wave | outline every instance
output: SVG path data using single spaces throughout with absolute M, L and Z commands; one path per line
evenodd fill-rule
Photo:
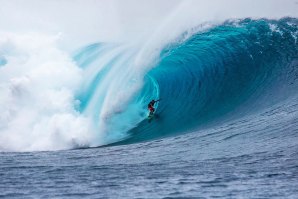
M 22 151 L 27 150 L 54 150 L 85 147 L 93 147 L 110 144 L 127 144 L 166 137 L 206 128 L 213 128 L 221 123 L 261 111 L 265 108 L 296 96 L 297 84 L 297 51 L 298 21 L 294 18 L 286 18 L 278 20 L 257 19 L 248 19 L 232 20 L 216 25 L 204 25 L 185 32 L 173 41 L 159 45 L 150 45 L 151 39 L 145 45 L 134 44 L 129 45 L 123 44 L 99 43 L 90 44 L 74 53 L 72 60 L 63 52 L 56 48 L 55 39 L 37 35 L 21 36 L 10 36 L 9 40 L 1 41 L 0 58 L 0 94 L 1 98 L 0 135 L 0 150 Z M 146 118 L 148 114 L 147 105 L 151 99 L 162 98 L 156 110 L 156 117 L 150 124 Z
M 94 73 L 97 77 L 88 85 L 92 87 L 93 91 L 88 90 L 88 96 L 92 93 L 103 92 L 102 88 L 98 89 L 96 85 L 100 87 L 106 83 L 102 79 L 117 85 L 113 88 L 105 86 L 105 92 L 113 93 L 111 98 L 115 97 L 117 102 L 124 97 L 120 92 L 131 93 L 126 105 L 121 104 L 118 108 L 112 107 L 112 112 L 109 119 L 104 116 L 113 128 L 107 127 L 104 132 L 108 135 L 107 143 L 118 141 L 122 144 L 138 142 L 186 132 L 196 129 L 218 124 L 230 119 L 253 113 L 279 102 L 288 97 L 296 94 L 294 85 L 296 85 L 295 76 L 297 69 L 292 63 L 297 59 L 297 19 L 286 18 L 279 20 L 255 20 L 249 19 L 229 21 L 204 31 L 200 31 L 190 36 L 188 31 L 174 42 L 164 47 L 153 66 L 153 69 L 142 73 L 144 83 L 136 83 L 143 86 L 131 90 L 129 86 L 137 75 L 129 64 L 131 63 L 127 50 L 122 51 L 110 59 L 113 63 L 104 62 L 104 69 L 99 69 L 98 64 L 92 65 L 100 71 Z M 157 118 L 150 124 L 146 119 L 147 114 L 146 107 L 149 100 L 158 98 L 162 99 L 156 112 Z M 99 52 L 102 45 L 91 45 L 82 51 L 75 59 L 81 62 L 80 56 L 93 48 L 91 55 L 96 52 L 96 57 L 106 56 L 111 51 Z M 100 93 L 94 99 L 98 104 L 95 109 L 93 104 L 91 113 L 98 114 L 99 107 L 106 107 L 111 105 L 103 105 L 100 99 L 105 98 L 106 94 Z M 112 78 L 103 74 L 108 70 L 114 70 Z M 131 83 L 120 87 L 123 82 Z M 133 58 L 135 51 L 130 54 Z M 86 104 L 84 99 L 83 108 Z M 122 60 L 123 55 L 127 57 Z M 98 124 L 103 125 L 104 121 Z M 87 96 L 87 101 L 91 99 Z

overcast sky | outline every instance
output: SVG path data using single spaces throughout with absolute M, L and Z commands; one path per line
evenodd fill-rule
M 43 32 L 49 34 L 60 34 L 63 41 L 69 45 L 75 46 L 97 41 L 125 41 L 137 38 L 145 38 L 154 33 L 161 25 L 168 29 L 181 28 L 181 29 L 198 24 L 204 21 L 223 20 L 227 18 L 235 18 L 251 16 L 254 17 L 272 17 L 293 16 L 297 17 L 298 9 L 298 0 L 211 0 L 200 0 L 194 1 L 172 0 L 0 0 L 0 31 L 8 31 L 20 33 L 31 31 Z M 171 22 L 170 26 L 164 25 Z

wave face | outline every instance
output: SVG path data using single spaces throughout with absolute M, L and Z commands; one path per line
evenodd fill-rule
M 160 64 L 147 74 L 156 80 L 160 88 L 160 96 L 162 100 L 157 111 L 159 118 L 151 124 L 143 123 L 131 131 L 132 137 L 128 142 L 140 141 L 176 133 L 189 131 L 196 128 L 212 128 L 217 124 L 246 115 L 258 112 L 267 107 L 286 99 L 291 96 L 296 95 L 297 83 L 297 65 L 293 65 L 298 56 L 297 39 L 297 19 L 284 19 L 279 21 L 255 20 L 246 19 L 238 22 L 228 22 L 204 32 L 195 34 L 185 41 L 168 47 L 162 52 Z
M 183 33 L 178 39 L 160 47 L 150 45 L 150 41 L 145 45 L 127 45 L 100 43 L 91 44 L 77 51 L 73 56 L 73 60 L 69 60 L 65 54 L 52 45 L 51 39 L 41 44 L 37 42 L 26 47 L 17 44 L 23 43 L 22 38 L 12 39 L 4 45 L 0 52 L 1 105 L 2 115 L 0 119 L 0 150 L 24 151 L 22 150 L 53 150 L 86 147 L 93 147 L 110 144 L 125 144 L 145 141 L 207 128 L 211 129 L 220 124 L 255 113 L 275 104 L 284 103 L 287 99 L 296 97 L 298 83 L 297 78 L 298 71 L 297 64 L 298 46 L 297 48 L 298 24 L 297 19 L 289 18 L 278 20 L 253 20 L 248 18 L 243 20 L 234 20 L 202 30 L 196 29 Z M 156 116 L 150 124 L 147 119 L 148 112 L 147 105 L 151 99 L 161 99 L 156 108 Z
M 198 32 L 190 36 L 187 31 L 179 40 L 164 47 L 157 59 L 158 63 L 152 64 L 154 68 L 140 75 L 139 70 L 136 75 L 129 64 L 133 56 L 138 51 L 131 52 L 121 50 L 105 62 L 104 67 L 93 75 L 94 77 L 87 90 L 87 94 L 79 97 L 83 102 L 80 110 L 85 112 L 86 106 L 95 94 L 96 105 L 91 105 L 94 116 L 98 120 L 97 110 L 104 107 L 99 95 L 107 96 L 103 93 L 102 87 L 106 88 L 106 93 L 111 92 L 118 100 L 123 99 L 126 104 L 123 109 L 119 108 L 118 113 L 112 113 L 110 122 L 113 128 L 108 127 L 108 134 L 114 136 L 105 143 L 118 141 L 122 144 L 138 142 L 176 134 L 180 134 L 200 128 L 209 128 L 226 121 L 259 111 L 266 107 L 270 106 L 296 94 L 295 90 L 297 85 L 296 76 L 297 68 L 293 64 L 297 59 L 298 52 L 297 45 L 297 20 L 288 18 L 277 21 L 269 20 L 254 20 L 248 19 L 236 21 L 228 21 L 222 24 L 204 31 Z M 102 55 L 112 51 L 100 52 L 103 46 L 98 44 L 87 47 L 75 57 L 82 67 L 86 67 L 85 61 L 96 60 L 98 57 L 102 61 Z M 149 100 L 162 98 L 156 111 L 156 118 L 150 123 L 145 119 L 147 115 L 146 107 Z M 118 85 L 112 87 L 104 87 L 106 74 L 110 70 L 123 74 L 114 78 L 110 77 L 106 80 Z M 131 88 L 143 74 L 144 82 L 137 88 Z M 117 92 L 134 93 L 127 99 Z M 123 79 L 131 84 L 122 85 Z M 88 59 L 81 59 L 86 52 Z M 125 65 L 126 69 L 116 67 Z

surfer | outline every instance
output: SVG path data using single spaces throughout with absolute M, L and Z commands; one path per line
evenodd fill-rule
M 150 115 L 152 115 L 153 114 L 155 110 L 154 105 L 156 102 L 160 101 L 160 99 L 158 100 L 151 100 L 149 104 L 148 105 L 148 110 L 150 111 Z

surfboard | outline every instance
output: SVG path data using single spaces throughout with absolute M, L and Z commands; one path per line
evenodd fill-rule
M 149 123 L 150 121 L 151 123 L 151 121 L 154 117 L 154 113 L 150 113 L 147 118 Z

